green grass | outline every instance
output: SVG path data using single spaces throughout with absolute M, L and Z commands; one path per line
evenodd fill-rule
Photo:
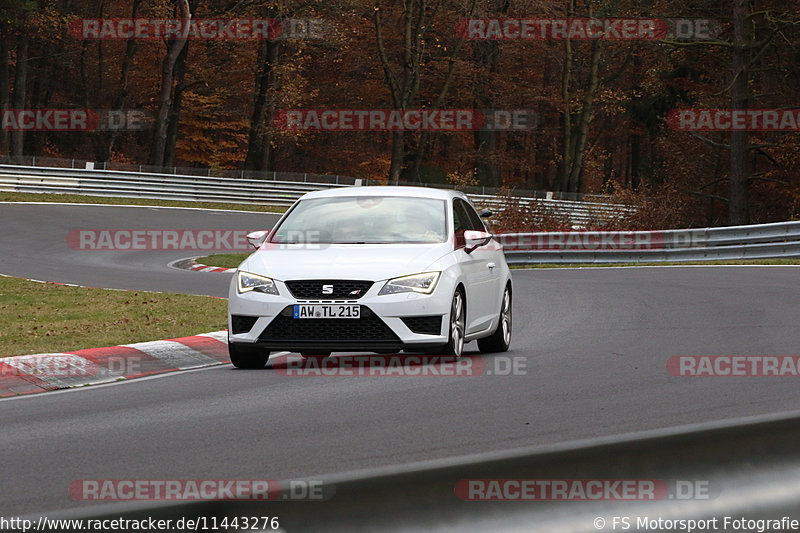
M 284 207 L 250 204 L 220 203 L 214 202 L 195 202 L 153 199 L 109 197 L 63 194 L 22 193 L 10 192 L 0 192 L 0 202 L 49 202 L 72 203 L 110 204 L 119 205 L 134 205 L 168 207 L 181 207 L 261 212 L 280 213 L 286 212 Z
M 592 264 L 588 263 L 572 264 L 560 264 L 542 263 L 527 265 L 515 265 L 510 268 L 518 269 L 541 268 L 580 268 L 603 267 L 656 266 L 708 265 L 800 265 L 800 259 L 784 259 L 776 258 L 774 259 L 732 260 L 706 261 L 659 262 L 633 263 L 600 263 Z
M 204 265 L 225 268 L 237 268 L 241 262 L 251 254 L 247 253 L 240 253 L 238 254 L 216 254 L 203 257 L 196 259 L 197 262 Z
M 73 351 L 85 348 L 102 347 L 193 335 L 226 329 L 226 301 L 222 299 L 178 294 L 95 289 L 34 282 L 15 278 L 0 277 L 0 356 L 23 355 L 38 353 Z

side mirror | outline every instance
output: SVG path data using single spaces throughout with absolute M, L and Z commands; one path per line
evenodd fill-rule
M 488 218 L 492 217 L 494 213 L 490 210 L 486 209 L 482 209 L 479 215 L 482 218 Z
M 246 238 L 250 245 L 254 247 L 255 249 L 259 249 L 266 239 L 269 234 L 269 231 L 265 231 L 257 231 L 247 234 Z
M 492 234 L 482 231 L 472 230 L 464 231 L 465 252 L 469 254 L 476 249 L 489 243 L 492 238 Z

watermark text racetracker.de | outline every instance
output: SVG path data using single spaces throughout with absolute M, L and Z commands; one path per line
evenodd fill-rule
M 63 132 L 118 131 L 140 131 L 151 127 L 154 122 L 153 117 L 145 110 L 109 110 L 87 109 L 5 109 L 0 116 L 0 128 L 4 131 L 40 131 Z
M 267 479 L 80 479 L 72 482 L 69 487 L 69 494 L 76 501 L 169 501 L 173 502 L 208 501 L 323 501 L 332 498 L 335 494 L 335 485 L 318 480 L 298 479 L 280 482 Z
M 758 533 L 796 531 L 800 529 L 800 521 L 788 516 L 784 516 L 777 518 L 761 518 L 755 519 L 742 516 L 727 516 L 702 519 L 666 518 L 659 516 L 646 516 L 615 515 L 611 516 L 598 516 L 593 521 L 595 530 L 632 532 L 649 531 L 669 531 L 690 533 L 711 531 L 740 532 L 753 532 Z
M 459 37 L 466 40 L 568 40 L 649 41 L 667 40 L 696 41 L 714 39 L 721 31 L 721 26 L 718 22 L 708 19 L 642 18 L 546 18 L 525 17 L 521 18 L 482 18 L 462 19 L 457 22 L 455 30 Z
M 708 239 L 705 230 L 673 230 L 668 232 L 660 231 L 577 231 L 498 234 L 494 236 L 498 245 L 509 251 L 540 250 L 658 250 L 666 248 L 676 248 L 704 246 Z
M 66 242 L 70 249 L 82 251 L 161 251 L 172 250 L 195 251 L 217 251 L 248 252 L 254 250 L 247 240 L 248 230 L 209 229 L 73 229 L 67 233 Z
M 681 377 L 800 377 L 800 356 L 746 355 L 723 355 L 707 356 L 672 356 L 667 360 L 666 367 L 670 375 Z
M 536 129 L 541 123 L 540 116 L 532 110 L 522 109 L 503 110 L 499 109 L 287 109 L 277 111 L 273 116 L 273 125 L 280 131 L 337 132 L 426 131 L 433 132 L 488 131 L 523 131 Z
M 661 249 L 665 247 L 666 238 L 664 232 L 628 231 L 570 231 L 566 232 L 546 232 L 511 234 L 499 234 L 494 237 L 505 250 L 598 250 L 627 249 L 635 250 L 644 249 Z
M 303 358 L 295 356 L 281 355 L 273 357 L 270 361 L 273 370 L 280 375 L 290 377 L 439 377 L 516 376 L 527 375 L 527 359 L 522 356 L 495 355 L 488 357 L 477 355 L 466 355 L 461 357 L 441 355 L 377 354 L 345 355 L 330 357 L 313 357 Z
M 74 229 L 68 232 L 66 242 L 70 249 L 84 251 L 129 251 L 164 250 L 249 252 L 253 250 L 247 239 L 250 230 L 234 229 Z M 705 230 L 674 230 L 669 232 L 655 231 L 580 231 L 494 234 L 494 240 L 488 246 L 512 251 L 521 250 L 639 250 L 704 246 L 708 239 Z M 329 246 L 331 235 L 324 231 L 294 231 L 277 237 L 269 230 L 259 250 L 308 248 L 317 249 Z
M 463 479 L 457 482 L 454 489 L 456 495 L 460 500 L 476 502 L 491 501 L 646 501 L 671 500 L 709 500 L 719 496 L 719 490 L 708 480 L 625 479 L 569 479 L 537 478 L 535 479 Z
M 144 371 L 144 363 L 142 357 L 120 357 L 112 356 L 102 358 L 102 363 L 92 361 L 75 354 L 61 353 L 45 354 L 8 357 L 0 359 L 0 377 L 13 376 L 30 376 L 40 378 L 61 378 L 92 377 L 102 375 L 134 375 Z
M 265 40 L 288 39 L 323 39 L 332 34 L 332 25 L 321 19 L 264 19 L 234 18 L 180 19 L 114 18 L 90 19 L 75 19 L 70 23 L 68 32 L 71 37 L 78 40 L 126 40 L 130 39 L 143 40 L 185 39 L 192 40 Z
M 190 251 L 253 252 L 253 247 L 246 238 L 253 230 L 233 229 L 164 229 L 118 228 L 116 229 L 72 229 L 67 233 L 66 242 L 70 249 L 82 251 L 159 251 L 175 250 Z M 259 249 L 264 250 L 299 249 L 321 249 L 327 247 L 331 241 L 329 233 L 317 230 L 307 231 L 290 231 L 280 235 L 280 242 L 273 242 L 274 231 L 265 231 L 265 238 Z
M 666 123 L 672 130 L 687 131 L 760 131 L 795 132 L 800 130 L 800 109 L 681 109 L 669 112 L 666 117 Z

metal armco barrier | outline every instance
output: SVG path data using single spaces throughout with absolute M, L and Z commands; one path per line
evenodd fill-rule
M 234 203 L 280 206 L 290 206 L 303 194 L 316 190 L 347 186 L 334 183 L 307 183 L 292 181 L 246 179 L 94 170 L 6 166 L 0 164 L 0 191 L 17 192 L 75 194 L 95 196 Z
M 605 232 L 583 231 L 503 234 L 496 237 L 503 244 L 509 264 L 651 262 L 780 258 L 800 257 L 800 221 L 759 225 L 644 232 Z M 332 182 L 333 176 L 314 176 L 310 179 L 331 178 L 329 184 L 279 180 L 280 174 L 275 172 L 273 180 L 144 173 L 116 171 L 0 165 L 0 191 L 11 192 L 78 194 L 82 195 L 270 205 L 288 207 L 304 194 L 311 191 L 352 185 Z M 576 229 L 596 220 L 618 218 L 630 213 L 634 208 L 615 204 L 521 197 L 514 199 L 522 205 L 541 204 L 554 215 L 567 215 Z M 505 205 L 506 197 L 473 194 L 469 196 L 477 206 L 497 209 Z M 297 173 L 286 173 L 294 178 Z
M 51 518 L 134 519 L 221 519 L 239 516 L 279 517 L 281 531 L 324 532 L 422 531 L 433 532 L 559 531 L 564 532 L 626 531 L 613 517 L 628 517 L 634 522 L 629 531 L 688 531 L 671 527 L 635 528 L 639 519 L 686 520 L 718 520 L 716 528 L 703 531 L 744 531 L 740 528 L 722 525 L 725 517 L 751 520 L 800 519 L 800 418 L 793 414 L 710 423 L 540 447 L 499 452 L 336 475 L 311 478 L 330 496 L 322 501 L 290 501 L 291 495 L 285 492 L 274 501 L 250 502 L 223 501 L 175 504 L 123 503 L 47 515 Z M 601 498 L 553 501 L 521 496 L 521 492 L 491 494 L 510 501 L 478 501 L 464 497 L 471 492 L 459 489 L 476 480 L 487 482 L 500 480 L 537 481 L 567 480 L 650 481 L 661 483 L 669 490 L 635 501 L 610 494 Z M 478 497 L 489 497 L 489 490 L 478 491 Z M 281 482 L 281 487 L 291 487 L 289 482 Z M 768 531 L 788 530 L 774 527 Z
M 581 231 L 497 234 L 496 239 L 503 245 L 508 264 L 523 265 L 542 263 L 586 263 L 653 262 L 788 258 L 800 257 L 800 221 L 768 224 L 696 229 L 653 231 Z
M 254 204 L 288 206 L 305 193 L 326 188 L 352 186 L 360 181 L 353 178 L 329 175 L 312 175 L 297 173 L 270 173 L 273 179 L 261 179 L 186 175 L 86 169 L 0 165 L 0 191 L 15 192 L 75 194 L 95 196 Z M 632 208 L 622 205 L 541 198 L 518 197 L 517 201 L 523 206 L 535 203 L 546 208 L 552 215 L 568 217 L 574 227 L 583 227 L 594 221 L 616 218 L 630 212 Z M 497 210 L 507 201 L 503 197 L 470 193 L 470 198 L 479 206 Z

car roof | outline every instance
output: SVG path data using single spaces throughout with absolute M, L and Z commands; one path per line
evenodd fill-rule
M 348 186 L 310 192 L 302 196 L 301 199 L 305 199 L 335 197 L 348 197 L 357 196 L 361 197 L 374 196 L 393 196 L 422 198 L 441 199 L 445 200 L 450 198 L 457 197 L 465 198 L 464 193 L 454 190 L 409 186 L 357 186 L 350 187 Z

